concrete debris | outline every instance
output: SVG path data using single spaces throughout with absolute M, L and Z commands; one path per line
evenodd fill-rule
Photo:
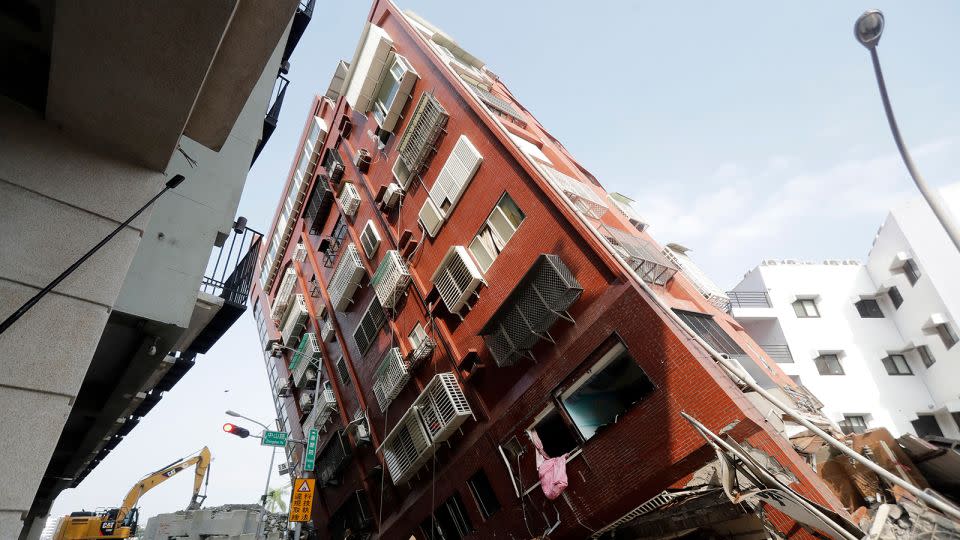
M 158 515 L 149 519 L 139 540 L 204 540 L 211 537 L 224 540 L 255 540 L 261 519 L 265 519 L 265 531 L 267 540 L 280 540 L 284 538 L 288 528 L 287 513 L 263 513 L 263 507 L 255 504 L 229 504 L 221 506 L 204 508 L 197 510 L 184 510 L 172 513 Z
M 960 540 L 960 524 L 933 510 L 905 499 L 896 504 L 886 504 L 879 506 L 866 538 L 870 540 L 900 540 L 913 539 L 948 540 Z

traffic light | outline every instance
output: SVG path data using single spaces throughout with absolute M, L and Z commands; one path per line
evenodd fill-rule
M 250 434 L 249 430 L 239 426 L 232 423 L 225 423 L 223 426 L 223 431 L 227 433 L 235 435 L 239 437 L 244 438 L 248 437 Z

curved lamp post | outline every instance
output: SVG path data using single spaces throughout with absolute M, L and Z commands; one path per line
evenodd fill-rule
M 960 231 L 948 209 L 940 198 L 937 193 L 932 190 L 917 170 L 915 164 L 906 147 L 901 135 L 893 113 L 882 72 L 877 51 L 877 46 L 882 35 L 884 27 L 884 17 L 881 11 L 874 9 L 865 12 L 858 18 L 854 26 L 854 33 L 857 41 L 869 50 L 871 57 L 880 93 L 890 128 L 899 152 L 906 167 L 916 185 L 956 248 L 960 251 Z

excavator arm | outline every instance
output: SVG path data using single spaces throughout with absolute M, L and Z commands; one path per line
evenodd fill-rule
M 188 506 L 188 510 L 197 509 L 202 501 L 199 494 L 200 490 L 209 468 L 211 457 L 209 450 L 205 445 L 200 452 L 195 456 L 176 462 L 147 475 L 131 488 L 124 499 L 116 517 L 116 523 L 122 523 L 127 514 L 136 506 L 140 498 L 148 491 L 191 466 L 196 465 L 194 484 L 191 500 Z

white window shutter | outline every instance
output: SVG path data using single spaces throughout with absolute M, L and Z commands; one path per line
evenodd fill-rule
M 465 135 L 461 135 L 447 159 L 430 191 L 430 197 L 446 217 L 456 204 L 475 174 L 482 161 L 482 156 L 475 147 Z
M 429 196 L 425 201 L 419 213 L 419 222 L 423 228 L 431 238 L 435 237 L 444 221 L 444 216 L 442 212 Z

